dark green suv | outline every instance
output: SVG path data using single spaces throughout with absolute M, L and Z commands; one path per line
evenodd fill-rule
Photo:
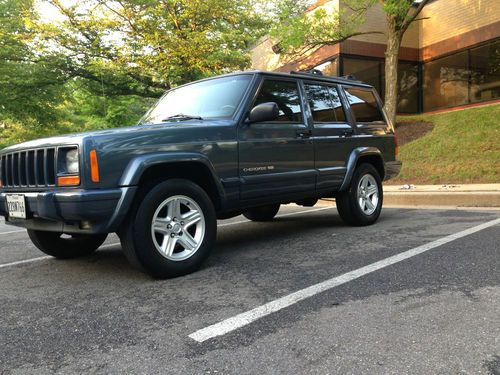
M 340 217 L 350 225 L 370 225 L 380 216 L 383 201 L 382 180 L 396 176 L 402 165 L 396 160 L 397 148 L 392 125 L 384 114 L 381 101 L 373 87 L 354 80 L 327 77 L 305 73 L 282 74 L 255 71 L 231 74 L 194 82 L 169 91 L 146 114 L 137 126 L 36 140 L 9 147 L 0 152 L 0 215 L 5 216 L 6 223 L 27 228 L 31 240 L 43 252 L 59 258 L 70 258 L 86 255 L 96 250 L 110 233 L 118 232 L 125 253 L 130 262 L 157 277 L 174 277 L 197 270 L 208 256 L 215 243 L 218 220 L 242 214 L 253 221 L 271 221 L 282 204 L 294 202 L 300 205 L 313 206 L 320 197 L 335 197 Z

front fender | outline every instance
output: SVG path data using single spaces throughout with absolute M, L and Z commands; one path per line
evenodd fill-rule
M 347 163 L 347 170 L 342 184 L 339 191 L 344 191 L 348 189 L 350 185 L 352 177 L 354 173 L 357 163 L 359 159 L 365 156 L 374 156 L 379 157 L 385 169 L 385 166 L 381 151 L 374 147 L 358 147 L 353 150 L 350 154 Z
M 173 163 L 180 163 L 193 162 L 200 163 L 207 167 L 218 186 L 222 184 L 215 178 L 216 174 L 213 166 L 207 157 L 203 154 L 186 152 L 156 152 L 138 156 L 131 160 L 125 169 L 119 182 L 119 187 L 130 186 L 137 186 L 144 172 L 150 167 L 162 164 Z

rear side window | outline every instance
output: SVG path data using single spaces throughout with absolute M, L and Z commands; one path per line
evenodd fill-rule
M 353 113 L 355 117 L 357 122 L 384 122 L 384 119 L 375 97 L 372 91 L 368 90 L 353 88 L 344 88 Z
M 262 103 L 271 102 L 275 102 L 279 108 L 279 118 L 275 121 L 288 122 L 303 122 L 303 117 L 300 102 L 300 97 L 298 87 L 296 82 L 289 81 L 269 80 L 265 80 L 261 87 L 254 106 Z
M 338 93 L 335 87 L 311 84 L 306 84 L 305 86 L 309 104 L 312 113 L 313 121 L 317 123 L 345 122 L 345 117 L 341 102 L 339 98 Z

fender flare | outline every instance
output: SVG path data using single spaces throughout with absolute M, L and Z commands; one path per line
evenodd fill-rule
M 345 176 L 340 188 L 339 191 L 345 191 L 348 189 L 358 161 L 361 158 L 365 156 L 374 156 L 379 157 L 385 170 L 385 165 L 383 157 L 381 152 L 378 148 L 372 147 L 358 147 L 351 151 L 347 161 L 347 168 Z
M 217 175 L 213 166 L 207 157 L 200 153 L 176 152 L 156 152 L 137 156 L 129 162 L 122 175 L 119 182 L 119 187 L 137 186 L 142 176 L 149 168 L 159 165 L 165 164 L 188 163 L 196 163 L 201 164 L 208 169 L 222 201 L 225 194 L 221 181 L 216 178 Z

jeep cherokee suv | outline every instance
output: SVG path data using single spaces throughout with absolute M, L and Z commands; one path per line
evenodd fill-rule
M 393 128 L 383 111 L 381 101 L 373 87 L 354 80 L 327 77 L 306 73 L 273 73 L 256 71 L 236 73 L 198 81 L 168 91 L 145 115 L 137 126 L 36 140 L 9 147 L 0 152 L 0 215 L 5 216 L 6 223 L 26 228 L 33 243 L 44 253 L 60 258 L 72 258 L 92 253 L 102 244 L 108 233 L 118 232 L 124 253 L 131 263 L 157 277 L 174 277 L 189 273 L 199 268 L 214 246 L 218 220 L 242 214 L 252 221 L 270 221 L 276 215 L 281 204 L 293 202 L 312 207 L 320 197 L 334 197 L 340 217 L 348 224 L 361 226 L 374 223 L 380 215 L 383 200 L 382 181 L 398 174 L 401 164 L 396 160 L 397 148 Z

